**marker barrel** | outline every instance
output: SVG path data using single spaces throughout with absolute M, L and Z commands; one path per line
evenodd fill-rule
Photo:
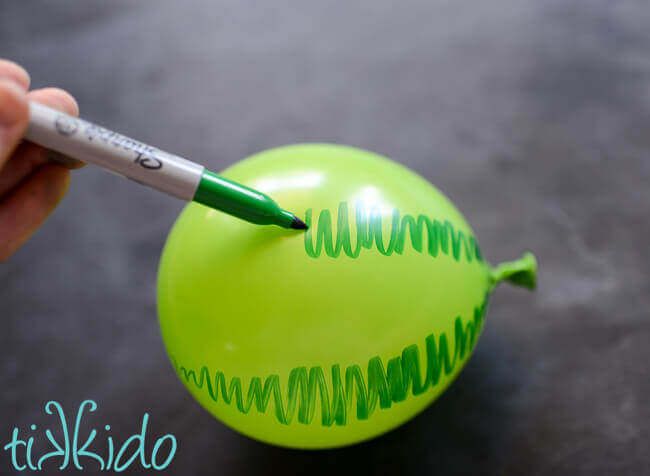
M 50 108 L 34 102 L 30 102 L 30 123 L 25 135 L 26 139 L 61 153 L 104 168 L 122 176 L 188 201 L 193 200 L 203 174 L 204 167 L 198 164 L 127 137 L 97 125 Z

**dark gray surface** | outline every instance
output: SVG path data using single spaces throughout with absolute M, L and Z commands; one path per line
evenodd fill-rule
M 362 470 L 367 474 L 650 474 L 650 285 L 648 277 L 650 224 L 650 8 L 646 1 L 479 1 L 213 2 L 97 1 L 33 2 L 4 0 L 0 2 L 0 55 L 21 62 L 32 72 L 34 86 L 58 85 L 77 96 L 84 116 L 167 149 L 194 158 L 217 170 L 254 152 L 282 144 L 309 141 L 345 143 L 382 153 L 416 170 L 453 198 L 476 232 L 485 255 L 493 262 L 515 258 L 527 249 L 534 250 L 540 263 L 539 288 L 535 294 L 503 286 L 493 296 L 485 332 L 470 363 L 443 397 L 419 417 L 383 438 L 340 451 L 300 452 L 277 449 L 242 437 L 209 417 L 187 393 L 169 365 L 156 323 L 155 292 L 157 262 L 166 235 L 183 204 L 90 167 L 76 173 L 66 200 L 45 225 L 14 257 L 0 267 L 0 383 L 0 442 L 7 442 L 12 426 L 48 425 L 42 406 L 47 399 L 59 399 L 71 414 L 84 398 L 95 398 L 101 407 L 92 421 L 112 424 L 116 440 L 137 431 L 143 412 L 151 412 L 151 434 L 174 433 L 180 444 L 170 474 L 338 474 Z M 1 452 L 0 473 L 11 474 L 7 454 Z

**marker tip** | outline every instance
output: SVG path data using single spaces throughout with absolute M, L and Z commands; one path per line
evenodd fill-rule
M 309 228 L 308 227 L 303 221 L 296 217 L 294 217 L 293 221 L 291 224 L 291 228 L 294 229 L 302 230 L 306 230 Z

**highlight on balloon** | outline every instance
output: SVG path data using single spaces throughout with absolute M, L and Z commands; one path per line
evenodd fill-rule
M 395 208 L 392 213 L 387 246 L 384 239 L 383 218 L 378 207 L 369 209 L 362 204 L 357 203 L 355 209 L 356 242 L 353 246 L 352 229 L 349 218 L 347 202 L 341 202 L 338 207 L 336 225 L 336 237 L 334 237 L 332 215 L 329 209 L 322 209 L 318 216 L 318 224 L 313 223 L 313 209 L 306 210 L 305 222 L 309 229 L 304 233 L 304 245 L 307 255 L 313 258 L 319 258 L 322 252 L 333 259 L 340 256 L 341 251 L 350 258 L 357 258 L 363 248 L 369 250 L 375 247 L 383 256 L 390 256 L 394 253 L 401 255 L 406 248 L 408 240 L 412 249 L 420 253 L 424 251 L 434 258 L 441 253 L 452 257 L 456 262 L 464 258 L 468 262 L 483 260 L 477 241 L 473 235 L 468 236 L 461 230 L 457 230 L 449 220 L 440 220 L 421 214 L 416 215 L 402 214 Z

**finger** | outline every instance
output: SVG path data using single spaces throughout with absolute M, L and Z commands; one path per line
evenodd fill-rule
M 65 194 L 69 185 L 69 170 L 59 165 L 52 164 L 45 166 L 37 171 L 0 203 L 0 263 L 7 259 L 12 254 L 24 243 L 45 220 L 56 207 Z
M 41 89 L 35 90 L 29 92 L 27 97 L 31 100 L 58 110 L 73 116 L 78 116 L 79 112 L 79 107 L 74 97 L 64 90 L 57 88 L 45 88 Z
M 84 167 L 86 163 L 63 154 L 56 151 L 51 150 L 47 150 L 47 156 L 49 160 L 65 167 L 71 170 L 75 170 Z
M 29 116 L 29 112 L 26 92 L 12 80 L 6 79 L 0 79 L 0 171 L 11 156 L 18 145 L 27 127 Z
M 26 91 L 29 89 L 30 81 L 30 77 L 26 70 L 21 67 L 17 64 L 11 61 L 0 59 L 0 78 L 12 80 Z
M 68 157 L 59 153 L 29 142 L 23 142 L 16 150 L 12 157 L 7 161 L 0 174 L 0 197 L 4 196 L 17 186 L 31 174 L 40 167 L 54 161 L 70 169 L 75 169 L 85 166 L 83 162 Z M 64 91 L 54 88 L 47 88 L 29 92 L 28 97 L 32 100 L 74 116 L 78 115 L 78 105 L 72 96 Z

